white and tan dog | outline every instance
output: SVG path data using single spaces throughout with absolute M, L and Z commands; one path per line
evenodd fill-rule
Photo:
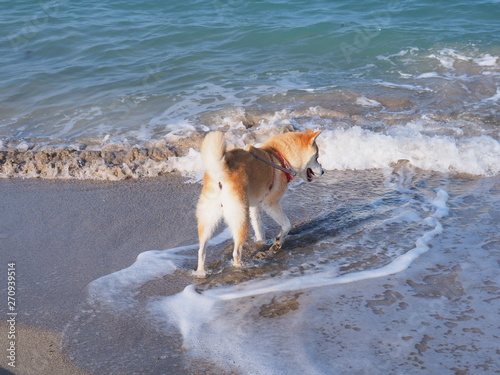
M 223 216 L 230 229 L 234 240 L 233 261 L 234 267 L 241 267 L 242 248 L 248 234 L 250 220 L 258 243 L 265 241 L 264 231 L 261 219 L 261 208 L 282 227 L 270 250 L 275 252 L 280 249 L 292 225 L 280 206 L 280 201 L 287 189 L 289 181 L 298 175 L 310 183 L 316 175 L 322 175 L 324 171 L 318 161 L 318 148 L 315 141 L 321 131 L 306 130 L 308 131 L 281 134 L 270 139 L 260 149 L 249 145 L 245 150 L 237 148 L 227 151 L 223 134 L 219 132 L 211 132 L 205 138 L 200 148 L 205 172 L 202 192 L 197 205 L 198 232 L 200 245 L 198 256 L 198 265 L 195 275 L 199 277 L 205 277 L 205 253 L 207 242 L 211 237 L 216 226 Z

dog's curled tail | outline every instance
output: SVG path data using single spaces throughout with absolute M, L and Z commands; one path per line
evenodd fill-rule
M 222 133 L 218 131 L 214 131 L 207 134 L 201 145 L 201 155 L 204 169 L 212 179 L 219 182 L 224 179 L 224 173 L 225 163 L 224 156 L 226 152 L 226 142 Z

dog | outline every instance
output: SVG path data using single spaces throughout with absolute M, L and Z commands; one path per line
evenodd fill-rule
M 293 132 L 281 134 L 270 138 L 260 149 L 249 145 L 245 149 L 237 148 L 227 151 L 223 134 L 218 131 L 208 133 L 201 144 L 201 154 L 204 170 L 203 188 L 197 204 L 196 213 L 198 225 L 199 246 L 197 270 L 193 273 L 198 277 L 206 277 L 205 262 L 207 243 L 220 220 L 224 218 L 231 231 L 234 240 L 233 263 L 234 267 L 242 267 L 242 249 L 249 232 L 249 222 L 251 222 L 258 243 L 265 243 L 265 236 L 261 218 L 262 209 L 282 228 L 269 251 L 275 253 L 280 250 L 291 227 L 291 223 L 283 211 L 280 202 L 287 190 L 289 182 L 297 176 L 309 182 L 324 173 L 322 166 L 318 162 L 318 147 L 315 140 L 322 131 L 307 130 L 303 132 Z

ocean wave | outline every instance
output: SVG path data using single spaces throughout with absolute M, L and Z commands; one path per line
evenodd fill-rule
M 360 170 L 384 168 L 401 160 L 408 160 L 411 165 L 420 169 L 448 173 L 461 173 L 484 176 L 493 176 L 500 173 L 500 143 L 491 137 L 485 136 L 459 139 L 446 136 L 431 136 L 406 129 L 395 129 L 392 134 L 376 133 L 357 126 L 346 130 L 342 129 L 326 132 L 319 140 L 319 145 L 323 152 L 320 161 L 326 169 L 345 170 Z
M 119 144 L 111 144 L 100 146 L 73 145 L 69 146 L 41 146 L 34 147 L 26 142 L 20 142 L 16 146 L 0 152 L 0 177 L 11 177 L 57 179 L 102 180 L 118 181 L 131 178 L 135 179 L 160 176 L 176 171 L 183 171 L 182 165 L 188 160 L 190 153 L 185 151 L 189 146 L 200 145 L 200 136 L 192 135 L 191 139 L 184 139 L 176 145 L 167 145 L 165 141 L 147 142 L 141 145 Z
M 385 64 L 391 71 L 389 75 L 369 73 L 376 65 L 365 67 L 368 73 L 353 77 L 360 83 L 349 86 L 336 86 L 327 81 L 321 86 L 311 86 L 299 71 L 290 71 L 286 74 L 271 74 L 275 86 L 257 85 L 242 91 L 233 85 L 229 88 L 223 83 L 201 83 L 190 89 L 184 89 L 182 93 L 165 95 L 139 90 L 133 94 L 116 96 L 107 101 L 79 106 L 75 111 L 65 108 L 66 102 L 55 104 L 52 97 L 46 100 L 50 108 L 40 107 L 29 113 L 6 111 L 0 122 L 0 177 L 66 179 L 119 180 L 162 176 L 177 171 L 195 180 L 201 179 L 199 148 L 203 135 L 212 130 L 223 130 L 231 146 L 240 147 L 262 143 L 271 136 L 284 132 L 314 128 L 325 130 L 319 140 L 325 168 L 338 170 L 384 168 L 401 159 L 408 160 L 416 167 L 434 171 L 489 176 L 499 174 L 500 115 L 497 110 L 500 93 L 500 75 L 499 54 L 496 49 L 481 50 L 471 49 L 436 48 L 427 51 L 417 48 L 406 48 L 397 53 L 377 57 L 377 64 Z
M 183 134 L 171 134 L 161 140 L 135 144 L 125 143 L 112 143 L 90 146 L 80 145 L 64 146 L 39 146 L 23 141 L 11 141 L 0 154 L 0 177 L 12 177 L 58 179 L 119 180 L 162 176 L 174 172 L 179 172 L 195 181 L 200 181 L 202 177 L 201 162 L 199 150 L 201 141 L 208 130 L 217 129 L 224 131 L 230 147 L 244 147 L 249 144 L 260 144 L 270 137 L 284 132 L 314 128 L 324 130 L 318 141 L 320 149 L 320 161 L 327 170 L 362 170 L 386 168 L 401 160 L 408 160 L 413 166 L 421 169 L 447 173 L 462 173 L 481 176 L 494 176 L 500 174 L 500 141 L 463 122 L 456 123 L 454 127 L 424 117 L 402 125 L 369 126 L 365 123 L 361 125 L 339 121 L 338 114 L 312 107 L 300 113 L 281 111 L 259 121 L 255 117 L 252 122 L 240 114 L 226 117 L 219 125 L 196 130 L 191 129 Z M 312 114 L 330 115 L 329 121 Z

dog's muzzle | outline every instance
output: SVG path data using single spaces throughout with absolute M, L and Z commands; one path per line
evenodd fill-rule
M 307 176 L 307 181 L 311 183 L 316 175 L 316 174 L 311 168 L 307 168 L 307 172 L 306 170 Z M 324 173 L 324 171 L 321 167 L 319 175 L 323 175 Z

